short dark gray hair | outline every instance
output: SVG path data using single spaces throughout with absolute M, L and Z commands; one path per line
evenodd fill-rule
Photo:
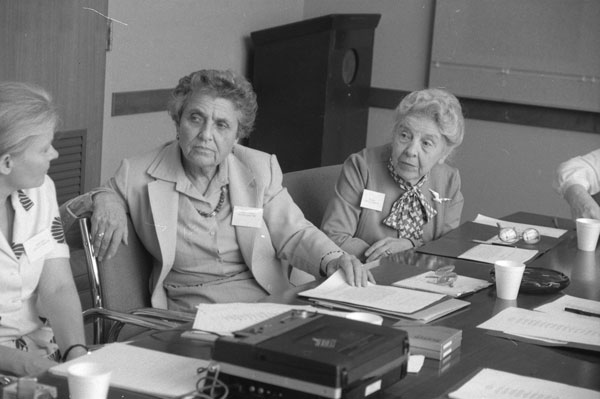
M 172 91 L 171 98 L 168 104 L 168 112 L 177 125 L 179 125 L 182 113 L 191 97 L 197 93 L 204 93 L 229 100 L 241 114 L 237 135 L 238 138 L 244 138 L 249 136 L 253 128 L 256 116 L 258 106 L 257 105 L 256 95 L 253 90 L 252 86 L 247 79 L 229 70 L 201 70 L 192 73 L 180 79 L 176 88 Z

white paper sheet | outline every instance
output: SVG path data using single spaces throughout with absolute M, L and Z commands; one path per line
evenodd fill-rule
M 557 238 L 563 235 L 567 230 L 542 226 L 527 224 L 506 221 L 489 217 L 480 214 L 479 213 L 473 222 L 487 225 L 496 226 L 499 222 L 502 227 L 513 227 L 519 232 L 521 232 L 528 228 L 534 228 L 538 230 L 540 234 L 545 236 Z
M 556 382 L 535 378 L 523 376 L 516 374 L 485 368 L 480 371 L 472 378 L 457 390 L 448 394 L 451 399 L 471 399 L 476 398 L 499 399 L 536 398 L 567 399 L 599 399 L 600 392 Z
M 536 250 L 517 248 L 493 245 L 481 244 L 475 246 L 458 256 L 458 258 L 493 264 L 499 260 L 510 260 L 522 263 L 524 263 L 537 255 L 538 251 Z
M 428 276 L 436 276 L 434 271 L 428 271 L 428 272 L 415 276 L 395 282 L 392 285 L 405 288 L 421 290 L 443 294 L 455 297 L 461 296 L 478 291 L 493 284 L 485 280 L 473 278 L 466 276 L 458 275 L 452 286 L 432 283 Z
M 600 318 L 590 317 L 584 317 L 566 312 L 558 313 L 547 313 L 512 307 L 509 307 L 477 327 L 481 328 L 498 331 L 513 335 L 569 343 L 575 343 L 600 347 Z
M 89 355 L 78 358 L 51 368 L 50 373 L 67 377 L 67 367 L 80 362 L 96 362 L 101 363 L 112 369 L 111 386 L 162 397 L 177 397 L 193 391 L 200 376 L 197 372 L 199 367 L 205 367 L 209 364 L 207 360 L 185 357 L 147 349 L 121 343 L 108 344 Z
M 424 364 L 425 359 L 425 355 L 410 355 L 408 361 L 407 368 L 407 372 L 416 374 L 420 371 Z
M 324 282 L 316 288 L 299 293 L 298 295 L 302 296 L 330 301 L 369 307 L 373 309 L 379 309 L 390 312 L 407 313 L 413 313 L 443 298 L 444 295 L 407 289 L 398 287 L 370 284 L 366 287 L 353 287 L 347 284 L 341 271 L 337 271 Z
M 535 310 L 548 313 L 571 313 L 569 312 L 565 312 L 565 308 L 571 308 L 598 314 L 600 314 L 600 301 L 585 299 L 567 295 L 564 295 L 552 302 L 539 306 Z M 582 315 L 581 317 L 591 317 Z
M 232 335 L 233 332 L 244 329 L 250 326 L 281 314 L 293 309 L 298 309 L 343 317 L 348 313 L 322 309 L 305 305 L 292 305 L 260 302 L 262 303 L 232 303 L 210 304 L 198 304 L 193 329 L 220 335 Z

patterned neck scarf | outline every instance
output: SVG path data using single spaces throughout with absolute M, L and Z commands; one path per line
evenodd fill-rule
M 382 221 L 385 225 L 398 231 L 398 236 L 402 238 L 407 238 L 417 240 L 422 239 L 423 225 L 433 218 L 437 213 L 429 203 L 423 194 L 420 189 L 427 180 L 427 175 L 422 178 L 415 186 L 411 185 L 403 179 L 395 172 L 391 158 L 390 159 L 387 166 L 391 176 L 401 189 L 406 191 L 394 202 L 389 215 Z

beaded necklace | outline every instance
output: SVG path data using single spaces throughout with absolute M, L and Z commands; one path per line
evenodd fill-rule
M 223 205 L 225 198 L 225 186 L 222 186 L 221 189 L 220 197 L 218 203 L 214 209 L 210 212 L 205 212 L 198 210 L 196 211 L 198 212 L 200 216 L 207 218 L 214 217 L 221 209 Z

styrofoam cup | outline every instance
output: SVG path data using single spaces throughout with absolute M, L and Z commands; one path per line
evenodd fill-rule
M 364 322 L 377 325 L 382 325 L 383 321 L 382 317 L 378 315 L 366 312 L 352 312 L 346 315 L 346 319 L 350 319 Z
M 508 300 L 514 300 L 517 298 L 523 274 L 525 269 L 525 265 L 519 262 L 507 260 L 499 260 L 494 263 L 495 275 L 495 280 L 497 296 L 498 298 Z
M 600 233 L 600 220 L 597 219 L 583 218 L 576 219 L 577 241 L 577 245 L 579 250 L 584 251 L 595 251 L 598 240 Z
M 68 383 L 70 399 L 106 399 L 110 384 L 110 379 L 112 371 L 104 365 L 98 363 L 88 362 L 81 362 L 73 365 L 68 368 Z

